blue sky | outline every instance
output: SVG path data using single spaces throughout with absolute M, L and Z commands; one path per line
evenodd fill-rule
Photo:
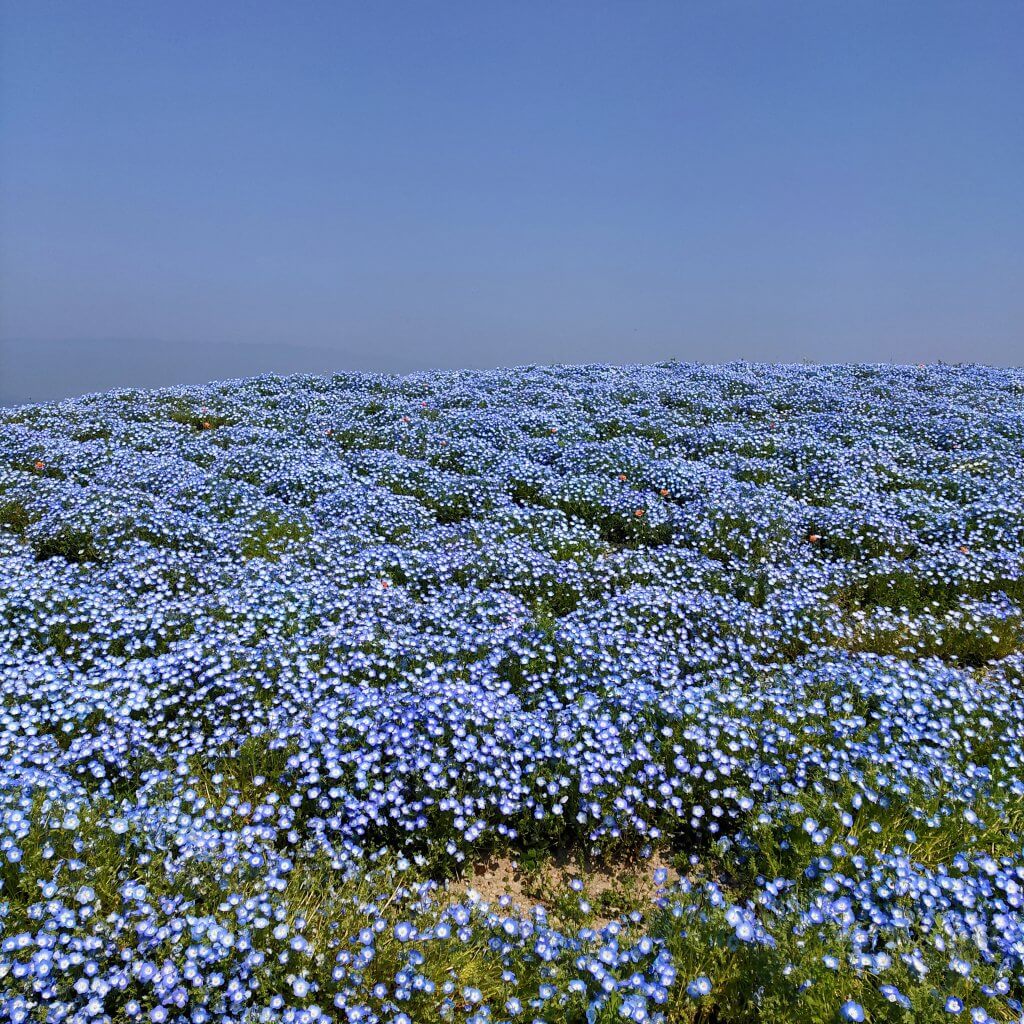
M 119 346 L 141 364 L 179 350 L 185 380 L 198 354 L 221 345 L 241 374 L 277 360 L 284 370 L 309 357 L 336 368 L 395 370 L 551 361 L 723 360 L 1024 361 L 1024 5 L 1015 2 L 501 3 L 28 3 L 3 1 L 0 46 L 0 337 L 7 340 L 7 378 L 47 346 Z

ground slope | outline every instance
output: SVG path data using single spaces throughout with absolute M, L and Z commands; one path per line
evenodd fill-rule
M 1022 996 L 1024 565 L 1024 372 L 973 367 L 675 365 L 268 378 L 151 392 L 126 391 L 0 412 L 0 845 L 3 1012 L 12 1020 L 508 1021 L 1019 1020 Z M 518 863 L 517 893 L 537 896 L 537 910 L 464 894 L 467 878 L 491 895 L 498 868 Z

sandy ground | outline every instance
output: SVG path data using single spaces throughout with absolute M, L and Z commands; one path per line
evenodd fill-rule
M 664 869 L 667 874 L 665 885 L 678 881 L 680 873 L 657 853 L 645 861 L 639 858 L 585 862 L 553 860 L 539 870 L 527 871 L 514 858 L 494 857 L 476 864 L 467 871 L 465 878 L 450 884 L 452 894 L 474 892 L 487 903 L 496 905 L 502 896 L 510 897 L 511 905 L 526 913 L 538 905 L 551 912 L 553 896 L 569 891 L 570 881 L 578 878 L 584 882 L 584 890 L 579 895 L 587 899 L 598 911 L 597 922 L 603 924 L 638 905 L 646 904 L 655 898 L 660 887 L 654 880 L 655 870 Z

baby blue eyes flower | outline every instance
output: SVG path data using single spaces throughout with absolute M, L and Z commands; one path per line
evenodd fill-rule
M 847 1000 L 840 1008 L 840 1016 L 842 1020 L 853 1022 L 863 1022 L 866 1018 L 865 1012 L 861 1004 L 853 1000 Z
M 978 368 L 668 366 L 536 368 L 481 374 L 267 378 L 156 394 L 132 392 L 0 413 L 0 858 L 4 865 L 3 1015 L 85 1021 L 124 1001 L 125 1019 L 313 1024 L 320 1019 L 405 1024 L 424 999 L 443 1021 L 582 1011 L 588 1019 L 658 1020 L 684 988 L 696 1000 L 711 994 L 705 945 L 746 958 L 753 948 L 797 950 L 777 969 L 809 1007 L 856 992 L 843 978 L 868 978 L 896 1014 L 918 1004 L 983 1021 L 1017 1017 L 1024 906 L 1023 858 L 992 829 L 1024 795 L 1020 567 L 1022 374 Z M 476 868 L 476 849 L 523 849 L 534 830 L 557 837 L 570 828 L 580 845 L 642 850 L 629 868 L 657 903 L 606 922 L 570 878 L 572 929 L 501 896 L 454 907 L 419 879 Z M 642 865 L 690 833 L 726 871 L 735 857 L 752 881 L 741 905 L 707 878 L 709 859 L 693 851 L 678 883 Z M 330 916 L 337 908 L 297 892 L 307 864 L 331 865 L 330 891 L 360 893 L 333 921 L 296 916 L 304 904 Z M 487 957 L 489 981 L 441 968 Z M 751 998 L 760 979 L 729 980 L 729 998 Z M 829 946 L 792 944 L 821 933 Z
M 705 976 L 700 976 L 688 982 L 686 991 L 690 997 L 696 999 L 704 997 L 710 994 L 712 990 L 712 985 L 710 979 Z

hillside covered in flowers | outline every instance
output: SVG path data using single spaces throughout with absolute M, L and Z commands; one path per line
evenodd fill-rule
M 0 411 L 0 1016 L 14 1022 L 362 1022 L 642 1022 L 1021 1021 L 1024 1013 L 1024 371 L 963 367 L 667 365 L 269 378 L 154 391 L 122 391 Z M 480 867 L 501 860 L 538 885 L 536 904 L 484 896 L 473 887 Z M 617 890 L 591 893 L 593 864 L 629 865 Z

